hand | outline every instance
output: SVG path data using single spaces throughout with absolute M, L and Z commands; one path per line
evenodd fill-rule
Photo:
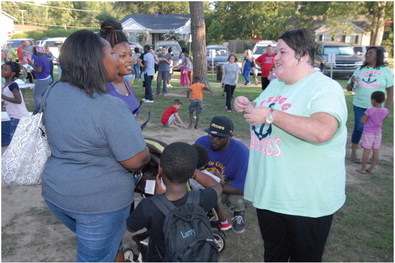
M 270 108 L 266 107 L 261 107 L 257 108 L 251 107 L 247 106 L 249 107 L 246 107 L 244 117 L 246 120 L 250 125 L 255 125 L 262 124 L 266 122 L 266 116 L 268 115 Z
M 234 104 L 235 110 L 239 112 L 244 112 L 246 108 L 247 108 L 250 103 L 249 99 L 247 97 L 243 96 L 239 96 L 235 98 Z
M 359 78 L 357 76 L 353 76 L 351 80 L 353 82 L 357 82 Z

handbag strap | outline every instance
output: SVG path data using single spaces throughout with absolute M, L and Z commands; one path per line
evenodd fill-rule
M 46 106 L 46 102 L 50 92 L 52 89 L 59 81 L 57 81 L 53 83 L 47 88 L 42 97 L 42 99 L 40 103 L 35 109 L 33 113 L 33 115 L 37 114 L 38 113 L 44 112 Z

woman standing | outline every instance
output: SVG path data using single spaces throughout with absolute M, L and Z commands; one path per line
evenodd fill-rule
M 385 106 L 389 110 L 393 103 L 393 75 L 390 68 L 386 67 L 384 64 L 384 53 L 382 47 L 373 47 L 368 48 L 365 57 L 365 61 L 363 65 L 354 72 L 347 85 L 347 90 L 350 91 L 355 87 L 355 95 L 353 99 L 354 121 L 354 129 L 352 135 L 352 143 L 351 160 L 357 163 L 361 163 L 360 159 L 357 156 L 357 150 L 363 131 L 363 125 L 360 121 L 364 115 L 367 108 L 371 107 L 371 94 L 376 91 L 381 91 L 387 94 Z
M 250 72 L 254 67 L 253 62 L 253 58 L 252 53 L 250 49 L 247 49 L 244 54 L 244 56 L 242 64 L 242 73 L 245 80 L 245 81 L 244 85 L 248 85 L 250 82 Z
M 107 82 L 117 80 L 117 59 L 109 43 L 91 31 L 79 30 L 70 35 L 62 46 L 60 57 L 62 64 L 62 75 L 60 81 L 51 88 L 46 104 L 44 119 L 51 155 L 47 161 L 42 177 L 42 195 L 52 213 L 66 226 L 75 233 L 77 240 L 77 250 L 76 261 L 81 262 L 118 261 L 123 260 L 122 239 L 126 229 L 126 222 L 134 196 L 134 182 L 130 170 L 135 171 L 140 169 L 151 159 L 139 126 L 135 119 L 130 117 L 130 110 L 124 102 L 107 94 Z
M 193 66 L 192 58 L 189 56 L 189 52 L 188 50 L 184 50 L 182 60 L 180 65 L 178 66 L 180 69 L 181 74 L 180 79 L 180 85 L 183 86 L 189 86 L 192 84 Z
M 122 25 L 117 21 L 113 19 L 109 19 L 104 21 L 103 21 L 101 25 L 100 36 L 105 39 L 109 42 L 112 48 L 118 59 L 118 73 L 117 78 L 113 81 L 108 83 L 108 93 L 111 95 L 121 99 L 128 105 L 133 114 L 139 115 L 140 111 L 140 105 L 134 94 L 129 82 L 125 76 L 130 75 L 132 72 L 133 61 L 132 57 L 132 53 L 126 36 L 122 30 Z
M 239 75 L 239 67 L 237 63 L 238 60 L 234 54 L 230 54 L 227 61 L 229 62 L 224 65 L 224 72 L 221 83 L 221 86 L 224 86 L 224 90 L 226 94 L 226 102 L 227 112 L 232 112 L 231 103 L 232 97 L 238 81 Z
M 134 83 L 135 80 L 137 80 L 141 79 L 140 74 L 141 74 L 140 67 L 141 60 L 140 58 L 141 54 L 139 49 L 140 48 L 136 47 L 134 49 L 134 55 L 133 53 L 132 58 L 134 62 L 133 66 L 135 75 L 135 77 L 132 83 Z M 140 63 L 139 61 L 140 59 Z
M 264 243 L 264 261 L 321 261 L 324 248 L 329 232 L 333 215 L 345 203 L 345 157 L 347 109 L 343 89 L 338 83 L 319 72 L 314 72 L 313 59 L 315 47 L 314 39 L 310 31 L 306 29 L 285 31 L 279 38 L 277 44 L 278 52 L 275 57 L 277 80 L 269 84 L 268 88 L 252 103 L 244 96 L 237 97 L 235 101 L 235 109 L 240 112 L 244 112 L 244 117 L 251 126 L 251 138 L 249 164 L 244 193 L 244 198 L 252 202 L 256 209 L 261 232 Z
M 54 79 L 53 71 L 54 67 L 54 62 L 53 64 L 54 57 L 52 53 L 49 48 L 49 46 L 45 46 L 45 52 L 44 56 L 47 57 L 50 62 L 50 75 L 53 83 Z

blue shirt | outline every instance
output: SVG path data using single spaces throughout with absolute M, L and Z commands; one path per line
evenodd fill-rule
M 44 116 L 44 121 L 51 151 L 51 155 L 48 160 L 42 176 L 42 194 L 44 199 L 67 211 L 88 214 L 105 213 L 117 211 L 126 207 L 132 203 L 134 195 L 134 184 L 131 173 L 119 163 L 132 157 L 144 150 L 145 144 L 140 127 L 128 107 L 123 101 L 108 94 L 96 94 L 93 98 L 87 95 L 83 90 L 64 82 L 59 82 L 50 91 Z
M 209 155 L 208 162 L 205 169 L 209 171 L 214 174 L 217 173 L 223 178 L 227 180 L 229 185 L 239 190 L 244 190 L 244 186 L 248 165 L 249 155 L 249 151 L 247 147 L 241 142 L 233 138 L 231 140 L 228 148 L 222 151 L 213 151 L 211 147 L 210 141 L 210 137 L 207 135 L 196 140 L 195 144 L 200 144 L 204 146 L 208 151 Z
M 42 71 L 40 72 L 34 72 L 36 78 L 39 79 L 46 79 L 50 74 L 50 62 L 46 56 L 42 55 L 43 56 L 38 56 L 37 59 L 34 60 L 34 66 L 36 67 L 40 66 L 42 69 Z

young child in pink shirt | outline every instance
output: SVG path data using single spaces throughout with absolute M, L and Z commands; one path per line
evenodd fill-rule
M 379 150 L 381 146 L 382 132 L 382 125 L 384 120 L 388 115 L 388 109 L 382 107 L 382 103 L 384 102 L 385 98 L 385 94 L 381 91 L 374 91 L 371 96 L 371 102 L 373 106 L 372 108 L 368 108 L 365 112 L 365 115 L 361 118 L 361 122 L 364 123 L 364 128 L 362 136 L 362 148 L 364 149 L 362 159 L 362 167 L 356 171 L 363 174 L 368 173 L 373 173 L 374 169 L 377 164 L 379 160 Z M 366 169 L 367 164 L 371 150 L 373 150 L 373 155 L 370 168 Z

